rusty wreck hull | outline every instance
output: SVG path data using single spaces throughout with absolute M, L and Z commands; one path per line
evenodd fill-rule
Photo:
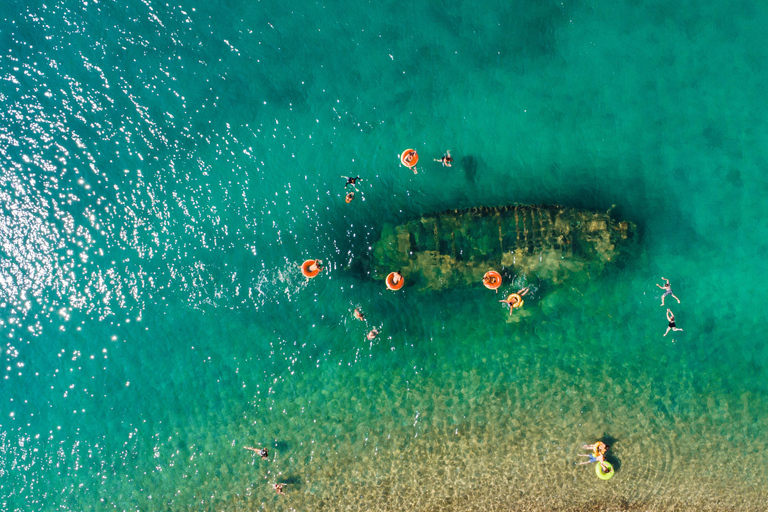
M 396 226 L 388 224 L 383 227 L 380 239 L 371 248 L 371 273 L 375 279 L 384 279 L 389 272 L 397 270 L 404 276 L 407 286 L 425 290 L 439 290 L 460 286 L 479 286 L 485 272 L 493 268 L 509 275 L 521 275 L 558 284 L 575 275 L 595 276 L 619 257 L 623 247 L 634 238 L 635 226 L 631 223 L 614 220 L 608 212 L 595 212 L 554 205 L 515 205 L 496 207 L 482 207 L 463 210 L 450 210 L 428 215 Z

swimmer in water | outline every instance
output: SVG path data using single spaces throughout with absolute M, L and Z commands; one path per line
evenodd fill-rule
M 403 279 L 402 275 L 398 272 L 395 272 L 393 273 L 392 282 L 395 286 L 396 285 Z
M 281 495 L 285 495 L 284 488 L 285 484 L 281 483 L 277 483 L 272 485 L 277 494 Z
M 665 337 L 669 332 L 670 330 L 675 331 L 683 331 L 682 327 L 681 329 L 676 327 L 675 319 L 674 315 L 668 307 L 666 314 L 668 321 L 668 326 L 666 331 L 664 334 Z
M 264 448 L 243 447 L 246 449 L 254 452 L 258 454 L 262 459 L 266 460 L 268 458 L 269 452 L 268 454 L 268 449 Z
M 345 199 L 346 203 L 351 203 L 355 196 L 354 192 L 349 192 L 348 194 L 347 192 Z
M 483 278 L 483 283 L 487 286 L 499 286 L 498 282 L 499 280 L 496 274 L 495 273 L 490 275 L 486 274 Z M 498 292 L 498 288 L 496 288 L 497 293 Z
M 517 306 L 519 300 L 518 297 L 513 296 L 513 297 L 498 301 L 510 305 L 510 316 L 513 311 Z M 525 296 L 529 291 L 529 286 L 519 290 L 516 294 L 520 297 Z
M 453 162 L 453 159 L 450 154 L 450 150 L 448 150 L 444 156 L 440 159 L 434 159 L 434 161 L 439 162 L 441 162 L 443 166 L 447 167 L 451 167 L 451 163 Z
M 584 448 L 593 450 L 592 453 L 586 454 L 578 454 L 579 456 L 588 457 L 588 460 L 583 462 L 578 463 L 578 465 L 582 465 L 597 462 L 601 465 L 601 470 L 606 474 L 609 470 L 605 464 L 605 460 L 604 456 L 609 448 L 605 443 L 599 441 L 591 445 L 583 445 Z
M 404 162 L 409 165 L 413 163 L 415 158 L 417 154 L 416 151 L 412 150 L 406 154 L 404 158 Z M 414 174 L 418 173 L 415 165 L 414 165 L 410 168 L 413 170 Z
M 342 176 L 341 177 L 346 179 L 345 189 L 350 185 L 352 185 L 355 190 L 357 190 L 356 183 L 357 181 L 362 179 L 358 176 L 356 177 L 352 177 Z
M 583 465 L 592 463 L 597 462 L 601 462 L 601 464 L 604 460 L 604 456 L 602 455 L 595 456 L 595 455 L 591 453 L 589 454 L 577 454 L 580 456 L 589 458 L 587 461 L 579 462 L 578 465 Z
M 321 271 L 324 269 L 321 266 L 322 262 L 318 258 L 316 261 L 315 259 L 311 265 L 309 265 L 308 269 L 310 272 L 314 272 L 317 270 Z
M 664 292 L 661 297 L 661 302 L 660 306 L 664 306 L 664 300 L 667 295 L 672 295 L 672 297 L 676 299 L 679 304 L 680 300 L 673 294 L 671 290 L 671 286 L 669 280 L 663 277 L 660 278 L 666 282 L 663 286 L 658 284 L 655 285 L 660 288 L 665 291 Z
M 583 448 L 593 450 L 594 456 L 603 455 L 607 452 L 609 448 L 606 444 L 601 441 L 597 441 L 597 442 L 591 445 L 583 445 Z
M 375 339 L 380 333 L 380 332 L 377 328 L 373 328 L 366 336 L 367 340 L 371 341 Z
M 365 319 L 364 315 L 360 309 L 361 308 L 355 308 L 353 312 L 353 314 L 354 318 L 361 321 L 365 321 Z

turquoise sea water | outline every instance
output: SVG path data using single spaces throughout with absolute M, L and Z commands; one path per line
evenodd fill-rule
M 768 52 L 763 41 L 768 7 L 756 2 L 482 2 L 344 3 L 290 2 L 12 1 L 0 5 L 0 333 L 3 337 L 0 421 L 0 502 L 3 510 L 217 510 L 764 510 L 768 477 L 768 357 L 765 303 L 768 167 Z M 611 213 L 638 226 L 638 248 L 626 262 L 558 287 L 541 287 L 512 318 L 484 288 L 427 294 L 386 292 L 383 285 L 354 270 L 384 226 L 450 207 L 556 203 Z M 592 467 L 576 466 L 582 443 L 607 438 L 616 476 L 599 482 Z M 683 331 L 662 337 L 667 324 L 659 299 L 660 275 L 670 279 L 681 304 L 668 300 Z M 329 270 L 308 282 L 297 267 L 306 257 L 323 257 Z M 397 154 L 411 146 L 422 155 L 417 175 L 399 166 Z M 357 199 L 346 205 L 341 175 L 363 177 Z M 449 148 L 456 161 L 451 169 L 431 162 Z M 263 462 L 242 446 L 267 446 L 271 457 Z M 365 325 L 350 316 L 359 305 L 368 317 Z M 383 334 L 371 343 L 364 334 L 375 325 Z M 287 496 L 278 496 L 269 484 L 285 483 Z

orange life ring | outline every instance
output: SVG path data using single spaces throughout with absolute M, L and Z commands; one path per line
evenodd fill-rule
M 401 164 L 409 168 L 413 168 L 417 163 L 419 158 L 417 152 L 413 149 L 406 149 L 401 155 Z
M 513 293 L 513 294 L 508 295 L 507 300 L 511 308 L 518 308 L 522 307 L 524 302 L 522 297 L 517 293 Z M 513 303 L 511 301 L 515 298 L 517 302 Z
M 497 272 L 492 270 L 487 272 L 486 272 L 483 278 L 483 283 L 486 288 L 490 289 L 495 290 L 501 286 L 502 280 L 501 275 Z
M 317 260 L 310 259 L 303 262 L 301 266 L 301 271 L 304 276 L 308 278 L 314 278 L 319 274 L 322 269 L 318 264 L 314 270 L 309 270 L 312 265 L 317 263 Z
M 404 284 L 404 278 L 400 275 L 400 280 L 395 284 L 394 279 L 396 272 L 391 272 L 386 278 L 386 284 L 387 288 L 391 290 L 396 291 L 402 288 Z

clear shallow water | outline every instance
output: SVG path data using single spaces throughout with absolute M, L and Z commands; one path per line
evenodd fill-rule
M 608 3 L 587 7 L 572 3 L 414 4 L 408 11 L 415 29 L 403 31 L 403 11 L 395 5 L 251 3 L 160 5 L 149 2 L 25 3 L 3 3 L 0 101 L 2 333 L 5 341 L 0 418 L 0 495 L 7 510 L 274 510 L 419 510 L 665 508 L 760 510 L 765 500 L 766 364 L 764 299 L 766 154 L 765 55 L 762 34 L 768 11 L 757 4 Z M 512 320 L 486 290 L 458 290 L 439 295 L 389 294 L 348 267 L 365 253 L 383 225 L 440 209 L 513 203 L 557 203 L 605 211 L 638 224 L 642 243 L 635 258 L 590 280 L 580 279 L 560 288 L 542 288 Z M 598 482 L 590 468 L 574 466 L 581 443 L 610 435 L 618 474 L 608 483 Z M 672 304 L 683 333 L 662 338 L 666 324 L 654 282 L 668 276 L 683 304 Z M 331 271 L 308 284 L 296 265 L 310 255 L 326 258 Z M 396 154 L 414 146 L 423 158 L 418 176 L 397 166 Z M 341 174 L 364 177 L 357 200 L 344 204 Z M 241 447 L 268 445 L 274 456 L 262 463 Z M 457 160 L 452 169 L 429 164 L 447 148 Z M 287 482 L 288 498 L 276 496 L 268 483 Z M 370 324 L 355 322 L 349 312 L 359 304 Z M 375 324 L 384 334 L 371 344 L 364 333 Z M 738 445 L 739 465 L 723 444 Z

